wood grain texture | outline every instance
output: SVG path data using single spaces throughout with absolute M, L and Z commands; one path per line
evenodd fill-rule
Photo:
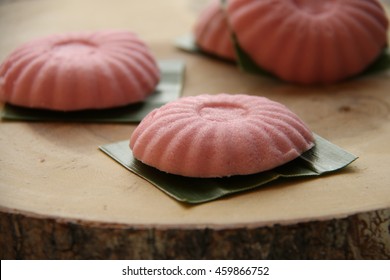
M 136 124 L 43 123 L 0 122 L 0 234 L 1 258 L 101 258 L 257 258 L 261 259 L 328 258 L 389 259 L 390 159 L 390 94 L 390 71 L 353 79 L 334 85 L 319 87 L 300 87 L 267 78 L 240 72 L 233 65 L 207 57 L 184 53 L 173 47 L 174 38 L 190 31 L 196 16 L 194 1 L 171 0 L 167 1 L 83 0 L 55 1 L 37 0 L 0 3 L 0 59 L 4 58 L 14 47 L 27 40 L 54 32 L 108 28 L 126 28 L 139 32 L 159 59 L 182 59 L 187 63 L 183 95 L 195 95 L 203 93 L 245 93 L 264 96 L 284 104 L 301 117 L 313 131 L 359 157 L 351 166 L 341 172 L 314 179 L 301 179 L 277 182 L 260 189 L 194 207 L 176 202 L 140 178 L 121 167 L 98 150 L 99 145 L 129 139 Z
M 299 223 L 294 225 L 253 228 L 244 227 L 240 228 L 216 230 L 208 228 L 188 229 L 178 228 L 164 229 L 160 228 L 134 227 L 127 225 L 111 225 L 41 217 L 29 214 L 0 212 L 0 246 L 5 249 L 0 252 L 0 259 L 158 259 L 390 259 L 390 210 L 383 210 L 354 215 L 347 218 L 318 222 Z

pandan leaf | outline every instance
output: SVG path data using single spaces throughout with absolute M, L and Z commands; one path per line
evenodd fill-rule
M 105 145 L 98 148 L 126 168 L 149 182 L 168 195 L 179 201 L 189 203 L 201 203 L 211 201 L 228 195 L 250 190 L 260 187 L 279 178 L 287 178 L 317 176 L 339 170 L 345 167 L 358 158 L 319 136 L 315 134 L 315 146 L 310 150 L 304 153 L 296 159 L 284 165 L 272 170 L 250 175 L 245 175 L 217 178 L 195 178 L 169 174 L 144 164 L 133 157 L 132 153 L 129 147 L 129 141 L 123 141 Z

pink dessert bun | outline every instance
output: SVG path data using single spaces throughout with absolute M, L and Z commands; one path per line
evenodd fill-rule
M 204 95 L 185 97 L 165 105 L 147 115 L 132 134 L 130 141 L 130 147 L 135 158 L 148 165 L 168 173 L 185 176 L 202 178 L 252 174 L 272 169 L 294 159 L 314 146 L 313 135 L 306 125 L 293 113 L 283 105 L 263 97 L 240 94 L 234 95 L 228 94 Z
M 71 111 L 89 109 L 101 109 L 122 106 L 142 101 L 152 94 L 160 78 L 160 73 L 156 61 L 147 46 L 133 32 L 111 30 L 109 31 L 87 32 L 56 34 L 29 42 L 19 47 L 8 56 L 0 67 L 0 100 L 19 106 L 62 111 Z
M 376 59 L 387 43 L 388 20 L 385 11 L 379 2 L 375 0 L 328 0 L 324 1 L 312 0 L 233 0 L 228 2 L 227 11 L 229 23 L 235 34 L 242 49 L 260 66 L 284 80 L 303 84 L 328 83 L 336 82 L 358 74 Z
M 199 48 L 205 52 L 228 60 L 235 61 L 235 53 L 232 42 L 231 37 L 231 33 L 228 27 L 228 23 L 223 10 L 221 6 L 220 0 L 214 0 L 210 2 L 210 3 L 199 16 L 194 29 L 195 41 Z

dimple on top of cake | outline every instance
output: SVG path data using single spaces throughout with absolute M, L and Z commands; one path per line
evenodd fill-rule
M 293 113 L 283 105 L 265 98 L 241 94 L 233 95 L 227 94 L 209 95 L 205 94 L 197 96 L 183 98 L 165 105 L 146 116 L 133 133 L 130 140 L 130 146 L 136 158 L 146 164 L 166 172 L 179 175 L 193 177 L 218 177 L 251 174 L 271 169 L 294 159 L 314 145 L 313 135 L 305 124 Z
M 125 105 L 145 100 L 154 90 L 160 78 L 160 73 L 154 57 L 144 42 L 134 33 L 122 30 L 109 30 L 93 32 L 77 32 L 61 34 L 55 34 L 28 42 L 13 51 L 5 60 L 0 67 L 0 99 L 11 104 L 27 107 L 66 111 L 108 108 Z
M 251 0 L 230 0 L 227 7 L 227 17 L 241 47 L 258 65 L 284 80 L 305 84 L 322 83 L 332 83 L 352 76 L 359 73 L 375 60 L 387 43 L 388 20 L 385 11 L 379 2 L 375 0 L 327 0 L 323 1 L 311 0 L 267 0 L 263 1 Z

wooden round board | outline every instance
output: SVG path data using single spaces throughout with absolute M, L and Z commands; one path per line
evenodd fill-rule
M 390 71 L 323 87 L 300 87 L 263 77 L 241 72 L 233 65 L 209 57 L 186 53 L 175 48 L 173 44 L 176 37 L 190 32 L 200 7 L 206 1 L 184 0 L 153 1 L 101 0 L 46 0 L 24 1 L 0 1 L 0 60 L 4 59 L 9 52 L 21 43 L 36 37 L 56 32 L 116 28 L 128 29 L 137 32 L 150 46 L 158 59 L 181 59 L 187 63 L 183 96 L 205 93 L 246 93 L 264 96 L 283 103 L 296 113 L 318 134 L 360 158 L 347 168 L 337 173 L 310 179 L 283 180 L 255 190 L 198 205 L 182 204 L 171 198 L 144 180 L 128 171 L 97 149 L 99 145 L 129 139 L 136 124 L 108 124 L 52 122 L 0 122 L 0 255 L 1 259 L 30 258 L 53 259 L 93 258 L 110 259 L 163 259 L 178 258 L 197 259 L 210 258 L 275 259 L 360 258 L 383 259 L 390 258 L 390 116 Z

